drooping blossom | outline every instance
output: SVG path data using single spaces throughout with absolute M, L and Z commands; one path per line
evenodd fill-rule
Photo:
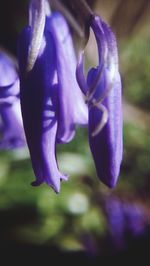
M 22 119 L 21 115 L 20 100 L 19 90 L 20 90 L 19 86 L 20 86 L 18 74 L 17 66 L 14 60 L 14 59 L 5 52 L 1 50 L 0 53 L 0 149 L 6 150 L 25 146 L 26 144 L 24 132 Z
M 99 16 L 91 14 L 90 26 L 94 32 L 97 44 L 99 57 L 99 63 L 96 68 L 92 68 L 88 71 L 87 78 L 85 78 L 83 56 L 84 50 L 80 55 L 76 73 L 78 82 L 83 93 L 85 94 L 89 112 L 89 121 L 88 125 L 89 131 L 89 143 L 94 160 L 98 176 L 103 183 L 112 188 L 116 185 L 120 171 L 120 167 L 122 159 L 122 117 L 121 94 L 121 81 L 118 66 L 118 55 L 116 39 L 114 34 L 108 25 Z
M 68 177 L 60 172 L 58 166 L 56 158 L 56 143 L 66 143 L 72 140 L 75 134 L 76 124 L 81 124 L 85 125 L 87 122 L 87 111 L 82 94 L 76 80 L 75 74 L 76 64 L 76 59 L 70 31 L 66 21 L 62 14 L 57 12 L 50 13 L 48 1 L 44 0 L 35 0 L 30 2 L 29 13 L 29 25 L 22 32 L 19 39 L 19 47 L 18 51 L 20 71 L 20 84 L 21 106 L 23 121 L 27 142 L 29 148 L 32 164 L 36 179 L 33 185 L 39 185 L 44 182 L 51 186 L 57 194 L 60 190 L 60 184 L 61 180 L 67 180 Z

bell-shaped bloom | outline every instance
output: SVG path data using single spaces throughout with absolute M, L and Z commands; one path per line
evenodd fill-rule
M 40 53 L 31 71 L 27 73 L 25 68 L 26 66 L 25 62 L 28 55 L 28 49 L 32 32 L 30 27 L 25 29 L 20 37 L 20 41 L 19 46 L 20 53 L 19 57 L 20 63 L 21 91 L 20 90 L 21 100 L 21 105 L 24 127 L 33 167 L 36 178 L 36 180 L 32 185 L 39 185 L 44 182 L 53 187 L 56 192 L 60 192 L 60 180 L 67 178 L 59 172 L 55 156 L 56 144 L 56 137 L 58 125 L 55 109 L 56 100 L 55 98 L 55 94 L 58 88 L 58 87 L 53 85 L 53 83 L 55 72 L 55 48 L 53 40 L 50 34 L 45 32 L 43 38 Z
M 48 29 L 51 33 L 54 39 L 56 50 L 56 56 L 57 80 L 59 93 L 58 96 L 58 103 L 59 107 L 58 118 L 58 131 L 57 136 L 58 142 L 68 142 L 74 137 L 76 124 L 82 125 L 86 125 L 88 120 L 88 114 L 87 107 L 85 104 L 81 91 L 77 82 L 75 72 L 76 74 L 76 68 L 77 62 L 75 52 L 71 35 L 68 25 L 64 17 L 60 13 L 56 12 L 52 14 L 52 15 L 48 21 L 47 26 Z
M 85 78 L 83 60 L 83 54 L 81 55 L 76 72 L 78 82 L 83 92 L 86 96 L 86 100 L 88 104 L 89 114 L 89 143 L 94 160 L 98 176 L 103 183 L 112 188 L 116 185 L 120 171 L 120 167 L 122 159 L 122 117 L 121 94 L 121 84 L 120 75 L 118 69 L 118 54 L 116 40 L 114 35 L 109 26 L 99 17 L 93 15 L 91 19 L 91 26 L 96 38 L 99 56 L 99 64 L 97 68 L 90 69 L 87 76 L 87 81 Z
M 25 146 L 26 145 L 25 136 L 24 132 L 22 119 L 21 114 L 20 102 L 19 93 L 20 88 L 19 79 L 16 65 L 13 59 L 4 52 L 0 50 L 0 136 L 1 134 L 0 141 L 0 149 L 11 149 Z
M 56 143 L 61 142 L 69 142 L 73 137 L 75 133 L 75 123 L 80 122 L 83 124 L 87 123 L 87 112 L 81 92 L 75 79 L 75 56 L 72 60 L 68 58 L 69 53 L 73 56 L 73 45 L 71 41 L 71 36 L 66 22 L 60 13 L 56 13 L 48 14 L 48 2 L 44 0 L 42 1 L 32 1 L 30 7 L 30 26 L 26 27 L 19 38 L 19 50 L 20 82 L 21 107 L 25 132 L 36 180 L 32 185 L 38 185 L 45 182 L 49 185 L 58 193 L 60 190 L 60 180 L 67 180 L 67 176 L 60 173 L 56 158 Z M 84 103 L 84 108 L 78 109 L 78 101 Z M 77 95 L 76 104 L 74 102 L 74 95 Z M 66 74 L 70 78 L 67 84 Z M 77 88 L 78 92 L 74 92 Z

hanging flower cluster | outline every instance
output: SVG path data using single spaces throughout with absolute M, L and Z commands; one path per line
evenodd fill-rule
M 110 187 L 114 187 L 118 179 L 122 157 L 122 118 L 121 95 L 121 85 L 120 76 L 118 68 L 118 56 L 116 40 L 114 34 L 110 28 L 103 20 L 88 9 L 89 14 L 89 18 L 87 27 L 92 29 L 96 38 L 99 57 L 99 63 L 97 68 L 91 68 L 85 78 L 83 58 L 84 51 L 81 52 L 78 62 L 70 29 L 67 20 L 61 12 L 51 12 L 48 0 L 31 0 L 29 8 L 29 25 L 25 27 L 19 37 L 18 44 L 19 80 L 14 67 L 10 72 L 11 76 L 9 82 L 1 85 L 0 98 L 0 104 L 3 104 L 5 96 L 14 103 L 14 99 L 20 100 L 23 125 L 17 121 L 17 115 L 3 114 L 2 107 L 0 110 L 1 116 L 5 118 L 12 118 L 6 123 L 10 128 L 4 133 L 3 144 L 10 143 L 8 136 L 15 132 L 14 143 L 20 143 L 20 137 L 24 127 L 26 142 L 29 149 L 32 164 L 36 179 L 32 184 L 36 186 L 45 182 L 54 189 L 56 193 L 60 193 L 61 183 L 62 180 L 67 180 L 68 176 L 60 172 L 56 156 L 57 145 L 70 142 L 75 136 L 77 125 L 82 126 L 88 126 L 90 150 L 93 156 L 98 176 L 103 183 Z M 5 89 L 4 98 L 2 94 Z M 0 63 L 4 61 L 0 59 Z

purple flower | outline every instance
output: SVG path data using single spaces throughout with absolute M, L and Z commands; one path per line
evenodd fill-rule
M 56 12 L 50 17 L 49 21 L 48 29 L 52 35 L 55 43 L 56 53 L 56 60 L 57 76 L 58 92 L 59 90 L 58 97 L 58 123 L 57 142 L 69 142 L 73 137 L 75 133 L 75 128 L 76 124 L 82 125 L 86 125 L 88 120 L 87 109 L 82 95 L 75 76 L 76 68 L 77 63 L 71 35 L 67 24 L 64 18 L 60 13 Z
M 124 212 L 126 224 L 126 231 L 130 232 L 134 237 L 137 237 L 141 235 L 145 232 L 146 232 L 146 218 L 144 208 L 143 206 L 137 203 L 131 203 L 127 202 L 129 203 L 124 204 L 126 203 L 123 204 L 122 208 Z
M 17 67 L 13 59 L 4 52 L 0 50 L 0 132 L 1 136 L 0 141 L 0 149 L 9 149 L 21 147 L 25 146 L 26 144 L 23 126 L 21 114 L 21 112 L 19 94 L 19 80 L 18 76 Z
M 132 239 L 137 239 L 143 236 L 147 233 L 147 227 L 148 223 L 144 206 L 143 205 L 136 202 L 130 202 L 122 200 L 116 197 L 109 197 L 106 199 L 105 206 L 105 210 L 108 221 L 109 228 L 113 243 L 117 249 L 121 249 L 124 248 L 128 241 Z
M 76 123 L 85 125 L 87 122 L 87 112 L 81 92 L 76 81 L 75 73 L 76 65 L 76 60 L 70 32 L 67 24 L 63 16 L 59 13 L 54 13 L 50 14 L 48 3 L 46 0 L 40 1 L 31 1 L 29 12 L 30 12 L 29 26 L 24 29 L 19 39 L 19 51 L 20 79 L 21 85 L 20 89 L 21 101 L 21 107 L 25 132 L 36 180 L 32 185 L 39 185 L 44 182 L 51 186 L 55 192 L 60 193 L 60 180 L 67 180 L 68 177 L 59 171 L 56 156 L 56 143 L 66 143 L 72 140 L 74 136 L 76 127 Z M 76 98 L 76 104 L 73 103 Z
M 83 53 L 81 54 L 76 73 L 78 82 L 84 94 L 85 94 L 89 112 L 89 143 L 94 160 L 98 176 L 103 183 L 112 188 L 116 185 L 120 171 L 120 166 L 122 159 L 122 117 L 121 94 L 121 84 L 120 75 L 118 69 L 118 57 L 116 40 L 114 35 L 110 28 L 100 17 L 92 15 L 90 25 L 94 33 L 96 38 L 99 56 L 99 64 L 97 68 L 91 68 L 88 73 L 86 81 L 85 79 L 83 61 Z
M 109 230 L 113 241 L 116 248 L 122 249 L 124 246 L 125 239 L 124 239 L 126 224 L 125 218 L 124 216 L 123 205 L 122 201 L 114 197 L 115 198 L 111 197 L 107 199 L 105 203 L 105 209 L 108 221 Z

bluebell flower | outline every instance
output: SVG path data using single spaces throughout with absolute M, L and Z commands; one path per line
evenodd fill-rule
M 62 14 L 55 12 L 51 14 L 49 8 L 48 1 L 44 0 L 38 1 L 35 0 L 30 2 L 29 15 L 29 25 L 22 32 L 19 39 L 19 47 L 18 51 L 20 74 L 20 85 L 21 106 L 23 121 L 27 142 L 29 148 L 33 169 L 37 180 L 31 184 L 38 185 L 46 183 L 53 188 L 56 193 L 60 193 L 60 184 L 62 180 L 67 180 L 68 176 L 60 172 L 58 166 L 56 156 L 56 143 L 68 143 L 75 136 L 76 124 L 86 125 L 87 121 L 87 111 L 83 96 L 77 83 L 75 75 L 76 63 L 76 59 L 70 31 L 66 21 Z
M 73 45 L 71 34 L 69 30 L 68 26 L 64 18 L 60 13 L 56 12 L 50 17 L 49 22 L 49 30 L 53 37 L 55 43 L 56 53 L 57 82 L 58 86 L 58 104 L 59 108 L 58 117 L 58 127 L 57 138 L 58 142 L 63 142 L 65 143 L 70 141 L 74 137 L 76 124 L 81 125 L 86 125 L 88 119 L 87 108 L 86 106 L 75 76 L 77 62 Z
M 130 202 L 120 199 L 116 197 L 107 197 L 105 203 L 105 212 L 107 217 L 109 228 L 110 233 L 112 240 L 113 243 L 117 249 L 123 249 L 128 244 L 127 241 L 133 239 L 137 239 L 147 234 L 147 221 L 145 209 L 143 205 L 138 203 L 139 202 Z
M 5 52 L 4 51 L 0 51 L 0 149 L 6 150 L 7 149 L 11 149 L 25 146 L 26 144 L 21 113 L 19 93 L 20 89 L 19 79 L 18 75 L 17 66 L 13 59 Z
M 120 249 L 124 248 L 125 241 L 124 236 L 125 238 L 125 233 L 126 223 L 123 209 L 123 205 L 122 201 L 116 198 L 110 197 L 109 199 L 109 196 L 107 200 L 106 198 L 105 206 L 105 210 L 108 221 L 108 223 L 110 234 L 112 238 L 113 243 L 115 246 L 115 247 Z
M 79 85 L 86 97 L 86 101 L 88 105 L 89 115 L 89 143 L 94 160 L 98 176 L 103 183 L 112 188 L 116 185 L 120 171 L 120 167 L 122 159 L 122 117 L 121 94 L 121 81 L 118 66 L 118 55 L 116 39 L 114 34 L 108 25 L 98 16 L 92 14 L 90 22 L 90 25 L 95 35 L 98 49 L 99 61 L 97 68 L 91 68 L 87 75 L 87 79 L 85 78 L 84 69 L 84 51 L 81 53 L 76 73 Z

